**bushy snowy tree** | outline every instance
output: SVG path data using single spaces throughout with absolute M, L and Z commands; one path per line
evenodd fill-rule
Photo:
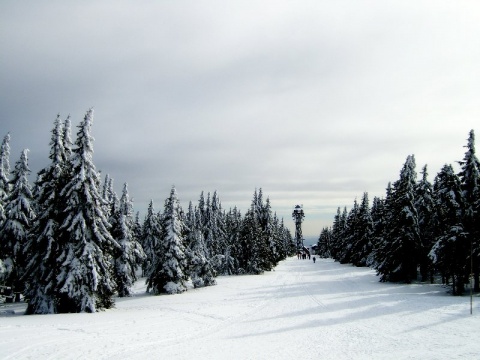
M 175 187 L 173 186 L 169 197 L 165 202 L 163 217 L 161 224 L 161 232 L 162 236 L 155 250 L 155 256 L 153 264 L 147 280 L 147 291 L 151 291 L 155 294 L 165 293 L 170 294 L 180 293 L 186 291 L 186 283 L 189 277 L 187 260 L 185 252 L 184 241 L 184 234 L 185 232 L 181 206 L 177 196 Z
M 203 237 L 199 211 L 189 208 L 189 221 L 188 240 L 189 246 L 188 250 L 190 254 L 189 258 L 190 268 L 190 275 L 195 288 L 206 286 L 216 285 L 216 279 L 215 281 L 216 272 L 213 267 L 209 258 L 207 258 L 207 252 Z
M 463 227 L 467 237 L 466 241 L 471 244 L 472 252 L 472 256 L 471 260 L 473 269 L 475 291 L 480 291 L 480 241 L 479 239 L 480 233 L 480 162 L 476 156 L 475 147 L 475 135 L 473 130 L 470 130 L 469 137 L 466 146 L 467 150 L 462 161 L 459 161 L 461 168 L 459 175 L 461 181 L 462 193 L 465 206 L 465 210 L 463 216 Z
M 317 254 L 322 258 L 327 258 L 331 256 L 330 254 L 331 234 L 331 230 L 327 227 L 325 227 L 321 230 L 317 244 Z
M 422 170 L 422 177 L 416 186 L 415 193 L 415 207 L 417 211 L 420 240 L 420 249 L 419 258 L 420 272 L 422 277 L 422 281 L 426 281 L 429 276 L 433 276 L 430 259 L 428 255 L 435 241 L 435 230 L 438 225 L 436 215 L 435 202 L 433 196 L 433 186 L 428 180 L 427 166 L 425 165 Z
M 250 274 L 260 274 L 264 272 L 264 268 L 262 267 L 261 250 L 262 245 L 261 242 L 261 230 L 256 213 L 256 205 L 255 200 L 253 200 L 250 208 L 246 213 L 243 220 L 240 236 L 241 249 L 240 266 L 246 272 Z
M 27 242 L 27 237 L 35 217 L 35 213 L 32 205 L 33 199 L 32 191 L 28 181 L 30 170 L 28 166 L 28 150 L 23 150 L 20 158 L 16 163 L 9 184 L 11 191 L 6 200 L 5 213 L 5 220 L 0 229 L 0 253 L 6 270 L 5 283 L 13 287 L 17 294 L 17 300 L 19 300 L 19 293 L 24 291 L 24 284 L 23 277 L 26 264 L 25 256 L 23 249 Z
M 377 264 L 377 252 L 383 242 L 384 237 L 385 233 L 385 201 L 378 197 L 374 197 L 372 204 L 371 211 L 371 215 L 373 227 L 372 238 L 371 237 L 372 246 L 372 250 L 367 260 L 367 266 L 372 266 L 370 267 L 376 268 Z
M 357 229 L 356 233 L 355 240 L 352 244 L 351 257 L 351 263 L 356 266 L 366 266 L 372 251 L 373 223 L 369 206 L 368 192 L 364 192 L 361 203 L 358 209 Z
M 419 263 L 420 243 L 420 239 L 418 221 L 418 215 L 415 206 L 415 187 L 416 183 L 415 160 L 414 155 L 409 155 L 400 173 L 400 179 L 393 184 L 393 189 L 390 200 L 391 202 L 389 210 L 390 214 L 388 227 L 381 251 L 377 255 L 380 259 L 377 267 L 377 271 L 381 276 L 381 281 L 402 281 L 408 284 L 417 277 L 417 267 Z
M 242 216 L 240 211 L 235 207 L 232 209 L 230 209 L 226 216 L 226 225 L 227 247 L 225 254 L 225 261 L 224 266 L 222 269 L 222 274 L 229 275 L 233 275 L 238 273 L 240 267 L 239 263 L 239 259 L 242 253 L 241 247 L 240 236 L 242 224 Z
M 450 278 L 452 281 L 452 293 L 456 295 L 464 292 L 467 270 L 467 262 L 469 245 L 467 242 L 467 237 L 463 227 L 464 201 L 459 177 L 455 174 L 451 165 L 444 165 L 435 178 L 434 185 L 434 198 L 438 220 L 438 224 L 436 230 L 435 242 L 429 253 L 429 255 L 436 269 L 441 273 L 445 284 Z
M 38 173 L 34 189 L 35 205 L 37 217 L 31 230 L 24 251 L 27 260 L 25 281 L 26 285 L 25 297 L 29 299 L 26 314 L 48 314 L 57 312 L 56 301 L 57 279 L 59 264 L 57 264 L 57 258 L 59 254 L 59 249 L 57 241 L 59 234 L 59 227 L 63 220 L 62 210 L 63 206 L 60 192 L 64 186 L 68 176 L 67 157 L 63 143 L 63 125 L 58 114 L 55 122 L 50 144 L 51 148 L 49 157 L 52 163 Z
M 148 274 L 157 255 L 156 250 L 158 249 L 158 245 L 162 235 L 160 225 L 159 218 L 155 212 L 154 207 L 153 200 L 151 200 L 149 204 L 146 216 L 143 223 L 141 238 L 140 242 L 145 253 L 146 257 L 142 266 L 144 276 Z
M 113 237 L 121 247 L 115 251 L 115 263 L 114 270 L 117 292 L 119 297 L 131 296 L 132 292 L 132 286 L 137 279 L 136 272 L 137 267 L 142 264 L 146 257 L 141 245 L 136 240 L 133 234 L 133 206 L 129 197 L 127 185 L 125 182 L 123 189 L 118 211 L 113 216 L 117 219 L 111 232 Z
M 65 219 L 61 225 L 59 238 L 60 254 L 58 260 L 60 264 L 58 279 L 58 312 L 95 312 L 100 309 L 109 308 L 114 305 L 112 297 L 115 289 L 115 284 L 112 278 L 112 254 L 114 248 L 119 248 L 118 244 L 112 237 L 109 231 L 110 226 L 104 213 L 104 202 L 100 193 L 100 179 L 93 162 L 93 152 L 91 132 L 94 111 L 90 109 L 79 126 L 75 146 L 72 150 L 70 178 L 60 195 L 64 204 L 63 212 Z
M 10 148 L 9 144 L 10 142 L 10 136 L 8 133 L 4 138 L 1 145 L 0 150 L 0 227 L 5 220 L 5 208 L 6 202 L 10 192 L 9 186 L 10 186 L 9 182 L 10 168 L 9 162 Z

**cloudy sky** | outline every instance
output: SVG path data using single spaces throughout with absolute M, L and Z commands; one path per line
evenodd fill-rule
M 51 127 L 57 114 L 70 115 L 75 127 L 90 107 L 94 107 L 94 159 L 97 169 L 112 176 L 118 193 L 126 181 L 137 210 L 144 213 L 151 198 L 160 211 L 173 183 L 183 204 L 198 200 L 200 192 L 217 191 L 225 209 L 236 205 L 245 213 L 255 189 L 261 187 L 275 209 L 293 231 L 291 213 L 295 204 L 305 205 L 304 236 L 318 236 L 322 227 L 331 225 L 337 206 L 351 206 L 366 190 L 371 198 L 384 195 L 388 181 L 395 181 L 408 154 L 415 154 L 418 172 L 427 163 L 431 182 L 443 164 L 462 160 L 469 131 L 480 130 L 480 5 L 478 1 L 405 0 L 279 1 L 118 1 L 20 1 L 1 0 L 0 9 L 0 136 L 11 133 L 11 166 L 17 161 L 23 148 L 30 148 L 29 159 L 33 173 L 47 165 Z

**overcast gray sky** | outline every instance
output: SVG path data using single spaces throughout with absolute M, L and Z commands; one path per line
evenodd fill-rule
M 367 190 L 370 196 L 384 196 L 387 183 L 396 180 L 408 154 L 415 154 L 418 172 L 428 163 L 431 182 L 443 164 L 462 160 L 468 132 L 480 122 L 480 3 L 476 1 L 392 1 L 379 0 L 291 1 L 43 1 L 0 1 L 0 136 L 11 133 L 11 166 L 17 161 L 23 148 L 29 148 L 30 166 L 35 173 L 47 164 L 51 128 L 58 112 L 65 118 L 69 113 L 75 127 L 90 107 L 94 106 L 94 159 L 97 169 L 112 176 L 118 193 L 126 181 L 137 210 L 144 213 L 151 198 L 160 211 L 173 183 L 184 206 L 198 200 L 200 192 L 218 191 L 224 209 L 236 205 L 245 213 L 255 189 L 260 187 L 293 232 L 291 213 L 295 204 L 305 205 L 304 235 L 317 237 L 322 227 L 331 225 L 337 206 L 348 207 Z

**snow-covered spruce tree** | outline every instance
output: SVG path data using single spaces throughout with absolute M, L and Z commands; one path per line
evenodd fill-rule
M 110 176 L 108 173 L 105 176 L 102 189 L 102 195 L 101 193 L 102 198 L 104 201 L 104 213 L 107 218 L 111 215 L 110 213 L 112 209 L 112 202 L 111 200 L 113 196 L 113 181 L 111 181 Z
M 321 230 L 317 244 L 317 254 L 322 258 L 329 258 L 330 256 L 330 251 L 331 231 L 328 227 L 325 227 Z
M 73 144 L 71 138 L 71 126 L 70 115 L 68 115 L 64 122 L 63 126 L 62 141 L 63 146 L 67 160 L 68 158 L 69 160 L 72 154 L 72 148 Z
M 427 169 L 427 165 L 425 165 L 422 170 L 422 178 L 417 184 L 415 190 L 415 206 L 418 216 L 418 223 L 420 235 L 420 249 L 419 257 L 420 273 L 422 277 L 422 281 L 426 281 L 429 277 L 433 283 L 433 276 L 431 260 L 428 255 L 435 241 L 435 229 L 437 228 L 438 224 L 436 217 L 435 203 L 433 196 L 433 187 L 427 178 L 428 174 Z
M 172 188 L 170 195 L 166 200 L 161 224 L 162 236 L 155 250 L 155 256 L 153 264 L 147 280 L 147 291 L 157 294 L 165 293 L 170 294 L 180 293 L 187 290 L 186 283 L 189 277 L 188 270 L 188 264 L 186 258 L 184 243 L 184 236 L 185 230 L 182 215 L 182 210 L 177 195 L 175 187 Z
M 156 250 L 158 247 L 159 242 L 161 238 L 161 231 L 159 219 L 155 212 L 154 207 L 153 200 L 151 200 L 148 208 L 146 216 L 143 223 L 141 239 L 140 242 L 145 253 L 146 257 L 143 263 L 142 268 L 144 276 L 148 276 L 149 272 L 156 257 Z
M 225 263 L 221 274 L 230 275 L 237 274 L 239 269 L 239 259 L 241 255 L 240 233 L 241 231 L 242 219 L 241 212 L 235 207 L 232 209 L 230 209 L 226 216 L 226 227 L 227 245 L 227 249 L 225 255 Z
M 376 260 L 377 256 L 376 254 L 380 246 L 383 242 L 384 233 L 385 227 L 385 211 L 384 200 L 378 197 L 374 197 L 372 204 L 371 211 L 370 210 L 372 221 L 373 227 L 371 240 L 372 246 L 372 251 L 367 259 L 367 263 L 366 265 L 371 267 L 376 268 L 377 264 Z
M 136 241 L 142 245 L 141 241 L 142 235 L 142 226 L 140 220 L 140 214 L 138 210 L 135 215 L 135 218 L 133 224 L 132 230 L 133 236 L 135 240 Z M 143 245 L 142 248 L 143 250 Z
M 26 262 L 25 256 L 23 249 L 26 244 L 29 231 L 35 218 L 35 214 L 32 203 L 33 201 L 32 191 L 28 181 L 30 170 L 28 166 L 28 149 L 23 150 L 20 158 L 16 163 L 9 184 L 11 191 L 6 201 L 5 212 L 5 220 L 0 229 L 0 253 L 6 270 L 5 283 L 13 287 L 16 294 L 16 301 L 20 300 L 20 293 L 24 291 L 24 283 L 23 279 Z
M 225 247 L 225 226 L 220 202 L 216 190 L 211 198 L 208 192 L 206 204 L 205 202 L 204 209 L 202 216 L 201 217 L 204 237 L 207 248 L 207 253 L 208 257 L 212 258 L 217 255 L 223 255 Z M 203 201 L 201 197 L 200 202 Z M 199 204 L 200 209 L 201 204 Z
M 378 274 L 381 275 L 381 281 L 401 281 L 408 283 L 416 279 L 421 247 L 420 240 L 417 211 L 414 205 L 415 201 L 415 187 L 416 183 L 415 160 L 414 155 L 409 155 L 400 173 L 400 179 L 394 183 L 389 207 L 390 217 L 385 240 L 380 255 L 382 259 L 379 263 L 377 269 Z
M 374 261 L 373 262 L 375 270 L 384 261 L 385 255 L 388 251 L 390 245 L 389 236 L 392 222 L 395 215 L 393 208 L 393 203 L 392 199 L 393 189 L 391 182 L 387 184 L 385 199 L 382 200 L 382 211 L 381 216 L 375 224 L 374 233 L 375 231 L 375 241 L 376 245 L 373 252 Z
M 90 109 L 79 126 L 75 146 L 72 150 L 70 179 L 61 192 L 61 196 L 64 206 L 63 211 L 65 219 L 60 228 L 59 244 L 60 250 L 58 261 L 60 265 L 58 279 L 58 305 L 57 309 L 59 313 L 78 312 L 95 312 L 101 309 L 112 307 L 114 303 L 112 298 L 115 286 L 112 276 L 112 257 L 113 249 L 119 247 L 118 243 L 113 239 L 109 231 L 110 226 L 103 211 L 104 202 L 100 194 L 100 179 L 93 163 L 93 150 L 92 143 L 93 139 L 90 135 L 94 111 Z
M 287 255 L 283 248 L 284 241 L 283 236 L 283 232 L 280 226 L 280 220 L 278 217 L 276 212 L 274 212 L 272 221 L 273 241 L 274 251 L 271 247 L 273 253 L 273 257 L 275 261 L 275 266 L 282 260 L 286 259 Z
M 465 207 L 463 225 L 467 237 L 466 241 L 471 245 L 473 255 L 472 262 L 474 281 L 474 287 L 475 291 L 480 291 L 480 263 L 479 259 L 480 253 L 480 241 L 479 239 L 480 233 L 480 163 L 475 152 L 475 135 L 473 130 L 470 130 L 468 141 L 466 146 L 467 150 L 462 161 L 459 161 L 461 168 L 459 175 L 461 182 L 462 191 Z
M 264 270 L 269 271 L 273 269 L 277 265 L 278 261 L 278 255 L 275 238 L 275 231 L 273 221 L 273 215 L 272 211 L 269 197 L 268 196 L 261 209 L 261 213 L 262 215 L 260 220 L 262 241 L 263 248 L 265 252 L 263 255 L 263 266 Z
M 455 295 L 463 293 L 465 288 L 464 284 L 467 280 L 466 276 L 467 270 L 467 261 L 470 244 L 467 243 L 467 237 L 463 227 L 463 223 L 464 203 L 460 179 L 455 173 L 451 165 L 444 165 L 435 178 L 433 189 L 433 194 L 438 222 L 436 229 L 435 242 L 429 254 L 434 266 L 442 275 L 443 283 L 448 283 L 450 278 L 452 282 L 452 293 Z
M 332 226 L 331 235 L 330 247 L 329 249 L 330 257 L 338 261 L 340 250 L 340 244 L 344 228 L 341 222 L 341 210 L 338 206 L 337 212 L 334 218 Z
M 339 262 L 343 264 L 352 262 L 353 250 L 353 246 L 357 241 L 359 234 L 359 208 L 357 200 L 355 198 L 353 206 L 348 213 L 346 220 L 345 225 L 343 245 L 340 252 Z
M 215 232 L 214 230 L 214 252 L 220 254 L 224 254 L 226 247 L 225 221 L 225 215 L 223 211 L 219 197 L 216 190 L 215 190 L 213 194 L 211 203 L 212 211 Z
M 266 205 L 263 200 L 263 191 L 261 187 L 258 192 L 255 190 L 252 202 L 252 209 L 255 215 L 255 221 L 258 227 L 259 233 L 255 243 L 258 265 L 262 271 L 270 271 L 274 266 L 271 262 L 270 252 L 271 230 L 271 209 L 269 203 L 269 210 L 266 209 Z
M 189 256 L 190 275 L 192 280 L 193 285 L 195 288 L 207 286 L 216 285 L 216 279 L 215 281 L 216 272 L 207 256 L 207 253 L 202 232 L 202 226 L 200 220 L 200 214 L 198 209 L 194 210 L 189 207 L 189 212 L 188 216 L 189 220 L 188 240 L 189 246 L 188 251 L 190 255 Z
M 57 312 L 56 302 L 57 278 L 59 265 L 57 261 L 59 248 L 57 241 L 59 233 L 59 227 L 63 220 L 63 215 L 61 211 L 63 204 L 59 195 L 66 182 L 68 169 L 66 165 L 67 159 L 63 143 L 63 125 L 58 114 L 54 124 L 50 144 L 51 148 L 49 157 L 51 162 L 48 166 L 39 171 L 34 188 L 35 209 L 37 217 L 32 227 L 24 250 L 26 261 L 25 279 L 26 285 L 25 297 L 29 299 L 26 314 L 49 314 Z
M 133 234 L 133 207 L 129 197 L 127 183 L 125 183 L 123 188 L 122 195 L 119 202 L 119 209 L 112 216 L 116 218 L 115 225 L 112 225 L 111 234 L 121 247 L 115 250 L 114 254 L 115 258 L 114 275 L 117 292 L 119 297 L 131 296 L 132 292 L 131 290 L 134 283 L 137 279 L 136 272 L 137 267 L 142 264 L 146 257 L 141 245 L 136 240 Z
M 372 251 L 372 242 L 371 242 L 373 234 L 373 223 L 369 206 L 368 192 L 364 192 L 361 203 L 358 209 L 358 219 L 357 223 L 358 229 L 356 236 L 355 241 L 352 245 L 351 263 L 356 266 L 366 266 Z
M 1 145 L 0 150 L 0 227 L 5 220 L 5 205 L 10 192 L 9 185 L 10 166 L 9 163 L 10 149 L 9 145 L 10 141 L 10 136 L 8 133 L 4 138 Z
M 245 214 L 242 224 L 241 235 L 240 234 L 242 252 L 240 262 L 240 267 L 250 274 L 260 274 L 264 272 L 262 265 L 261 254 L 261 230 L 259 222 L 258 224 L 255 206 L 255 202 L 252 202 L 251 207 Z

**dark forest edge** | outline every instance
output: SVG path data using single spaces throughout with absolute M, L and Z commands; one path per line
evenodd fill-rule
M 186 212 L 182 209 L 174 185 L 164 204 L 162 212 L 156 212 L 152 200 L 142 223 L 138 212 L 134 216 L 133 205 L 125 182 L 120 199 L 113 189 L 113 180 L 106 174 L 103 184 L 93 162 L 93 139 L 90 135 L 94 111 L 90 109 L 78 126 L 76 141 L 72 144 L 70 119 L 61 120 L 58 114 L 51 132 L 49 165 L 38 172 L 34 186 L 29 185 L 28 150 L 24 150 L 12 171 L 9 164 L 10 148 L 10 134 L 4 137 L 0 151 L 0 282 L 2 291 L 9 288 L 19 301 L 21 293 L 28 302 L 26 314 L 43 314 L 81 312 L 94 312 L 114 306 L 114 296 L 124 297 L 132 295 L 132 286 L 137 279 L 136 270 L 141 267 L 147 283 L 147 291 L 153 294 L 171 294 L 185 292 L 190 281 L 194 288 L 215 285 L 217 275 L 259 274 L 271 270 L 282 260 L 296 253 L 294 241 L 289 231 L 273 211 L 268 197 L 264 200 L 262 189 L 255 190 L 250 207 L 243 216 L 236 207 L 227 211 L 223 210 L 216 190 L 213 195 L 201 193 L 197 206 L 190 203 Z
M 472 129 L 469 134 L 464 159 L 459 161 L 460 171 L 456 174 L 451 164 L 445 164 L 436 176 L 432 185 L 428 180 L 427 165 L 422 168 L 420 180 L 418 182 L 414 155 L 408 156 L 400 172 L 400 179 L 387 185 L 385 198 L 375 197 L 370 208 L 368 194 L 364 193 L 359 205 L 356 199 L 351 210 L 338 208 L 332 226 L 323 228 L 318 239 L 317 252 L 321 257 L 330 257 L 342 263 L 350 263 L 356 266 L 368 266 L 374 268 L 382 281 L 402 282 L 425 281 L 434 282 L 435 278 L 440 278 L 443 284 L 451 285 L 452 295 L 462 295 L 473 280 L 473 291 L 478 292 L 480 288 L 479 278 L 480 266 L 479 256 L 480 252 L 480 165 L 475 153 L 475 135 Z

